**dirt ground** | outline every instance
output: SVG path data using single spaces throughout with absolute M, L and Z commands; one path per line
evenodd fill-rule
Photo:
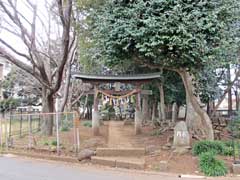
M 191 153 L 186 154 L 182 155 L 175 154 L 170 150 L 163 150 L 162 148 L 167 142 L 170 137 L 173 136 L 173 131 L 168 131 L 162 134 L 157 136 L 152 134 L 156 129 L 150 126 L 143 126 L 141 135 L 134 135 L 134 129 L 133 125 L 123 126 L 122 122 L 109 122 L 109 132 L 110 136 L 109 137 L 108 146 L 121 148 L 128 147 L 142 147 L 146 148 L 147 154 L 145 158 L 146 164 L 146 170 L 161 171 L 160 166 L 160 161 L 167 161 L 167 169 L 163 170 L 166 172 L 182 173 L 189 174 L 200 174 L 198 171 L 198 162 L 197 158 L 192 156 Z
M 191 152 L 183 155 L 176 154 L 171 151 L 173 150 L 164 150 L 163 147 L 167 142 L 170 137 L 173 136 L 173 130 L 170 130 L 162 134 L 158 135 L 153 135 L 154 128 L 150 126 L 143 126 L 141 135 L 134 135 L 134 125 L 123 125 L 123 122 L 119 121 L 110 121 L 108 122 L 104 122 L 100 129 L 100 136 L 96 137 L 93 136 L 91 127 L 84 126 L 84 122 L 82 122 L 79 128 L 80 140 L 80 149 L 95 149 L 98 147 L 116 147 L 120 148 L 133 147 L 142 147 L 146 148 L 147 153 L 145 158 L 146 164 L 146 170 L 158 171 L 162 171 L 160 167 L 160 162 L 162 161 L 167 162 L 167 169 L 164 170 L 164 172 L 168 172 L 186 174 L 194 174 L 201 175 L 198 169 L 198 161 L 197 157 L 192 156 Z M 52 145 L 51 143 L 56 140 L 56 136 L 50 137 L 44 137 L 38 134 L 34 134 L 34 147 L 32 151 L 40 153 L 56 154 L 56 146 Z M 76 154 L 74 150 L 74 137 L 73 128 L 69 131 L 65 132 L 60 132 L 61 151 L 61 155 L 70 156 L 75 156 Z M 24 148 L 28 147 L 29 137 L 27 136 L 24 138 L 14 138 L 14 148 L 24 146 Z M 232 160 L 231 158 L 222 157 L 230 167 Z

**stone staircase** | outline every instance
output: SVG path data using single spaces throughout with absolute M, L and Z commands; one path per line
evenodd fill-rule
M 106 166 L 122 168 L 133 169 L 143 170 L 145 167 L 145 157 L 144 159 L 145 153 L 145 149 L 143 148 L 97 148 L 96 152 L 96 156 L 92 156 L 91 161 L 93 162 L 92 163 Z

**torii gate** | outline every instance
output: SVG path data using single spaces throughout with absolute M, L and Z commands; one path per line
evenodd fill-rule
M 106 83 L 116 83 L 131 84 L 135 86 L 134 90 L 133 90 L 131 95 L 135 95 L 136 96 L 135 117 L 135 134 L 140 134 L 141 132 L 142 120 L 141 107 L 141 95 L 151 95 L 153 91 L 145 90 L 141 90 L 141 85 L 149 82 L 155 79 L 159 79 L 160 77 L 160 73 L 141 74 L 129 75 L 94 75 L 77 73 L 73 73 L 73 77 L 76 79 L 80 79 L 85 83 L 89 83 L 93 85 L 94 87 L 94 91 L 92 92 L 87 93 L 89 94 L 93 94 L 94 96 L 94 102 L 92 116 L 92 125 L 93 133 L 95 136 L 99 135 L 100 121 L 100 117 L 98 109 L 98 95 L 97 97 L 99 90 L 99 84 Z M 131 91 L 124 91 L 108 90 L 104 90 L 106 91 L 102 91 L 102 92 L 113 95 L 117 94 L 120 95 L 125 95 L 131 93 Z

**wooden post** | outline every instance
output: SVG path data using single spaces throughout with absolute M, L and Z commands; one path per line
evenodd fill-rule
M 141 86 L 137 85 L 136 90 L 137 90 L 136 99 L 136 103 L 135 118 L 135 132 L 136 136 L 137 134 L 141 134 L 142 117 L 140 102 L 141 104 L 141 100 L 140 87 Z
M 92 122 L 93 134 L 94 136 L 98 136 L 100 134 L 99 131 L 100 121 L 99 123 L 100 117 L 99 119 L 98 104 L 98 92 L 97 85 L 94 85 L 94 102 L 92 116 Z

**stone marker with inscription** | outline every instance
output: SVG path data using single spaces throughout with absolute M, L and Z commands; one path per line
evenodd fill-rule
M 173 144 L 172 148 L 175 149 L 174 152 L 183 153 L 187 152 L 189 150 L 190 146 L 190 137 L 187 127 L 186 122 L 182 121 L 181 121 L 177 123 L 174 129 L 174 133 Z

